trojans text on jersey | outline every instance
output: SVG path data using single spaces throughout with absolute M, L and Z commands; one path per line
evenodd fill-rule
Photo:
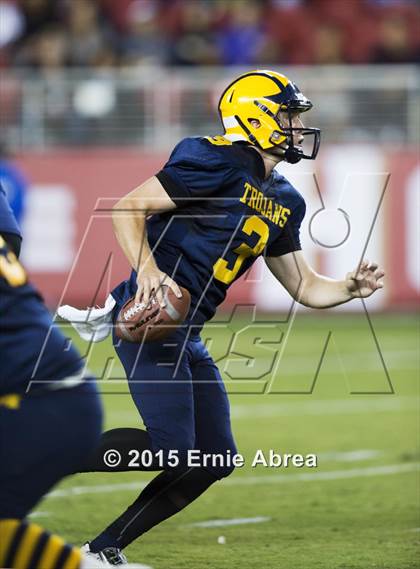
M 284 227 L 291 212 L 291 210 L 275 202 L 270 198 L 266 197 L 262 192 L 247 182 L 244 183 L 244 192 L 240 200 L 243 204 L 244 203 L 261 214 L 261 215 L 280 227 Z

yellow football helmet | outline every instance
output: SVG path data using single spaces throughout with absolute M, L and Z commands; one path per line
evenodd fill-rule
M 311 109 L 313 105 L 300 91 L 297 86 L 282 74 L 268 70 L 255 70 L 242 75 L 236 79 L 226 88 L 221 97 L 218 106 L 221 119 L 225 129 L 224 137 L 233 142 L 240 141 L 245 141 L 264 150 L 268 150 L 281 144 L 287 140 L 289 147 L 284 156 L 285 160 L 292 163 L 296 163 L 301 159 L 315 159 L 319 149 L 320 141 L 320 130 L 316 128 L 292 128 L 292 114 L 305 112 Z M 294 146 L 293 134 L 299 132 L 304 136 L 309 135 L 314 136 L 311 154 L 305 154 L 302 148 Z M 287 114 L 289 122 L 289 127 L 282 126 L 277 113 L 281 111 Z M 261 123 L 257 129 L 250 124 L 252 119 L 257 119 Z

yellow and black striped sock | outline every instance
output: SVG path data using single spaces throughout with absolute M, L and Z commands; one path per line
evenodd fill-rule
M 68 544 L 61 538 L 49 533 L 39 526 L 30 522 L 13 519 L 0 520 L 0 567 L 10 569 L 79 569 L 81 560 L 81 553 L 79 549 Z

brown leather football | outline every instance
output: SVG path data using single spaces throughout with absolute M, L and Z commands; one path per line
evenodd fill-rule
M 180 287 L 183 297 L 177 298 L 174 292 L 167 286 L 163 284 L 163 290 L 166 306 L 162 309 L 153 294 L 147 306 L 142 302 L 136 304 L 133 297 L 126 302 L 120 311 L 115 324 L 116 328 L 116 336 L 123 340 L 135 343 L 150 342 L 163 339 L 174 331 L 185 319 L 189 311 L 191 299 L 190 293 L 184 288 Z

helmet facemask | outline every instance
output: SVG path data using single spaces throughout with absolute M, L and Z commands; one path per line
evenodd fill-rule
M 298 162 L 302 159 L 314 160 L 319 150 L 320 142 L 320 129 L 307 127 L 293 127 L 293 114 L 306 112 L 312 108 L 312 104 L 308 100 L 304 103 L 297 101 L 292 101 L 286 104 L 280 105 L 280 111 L 286 115 L 288 127 L 282 124 L 278 115 L 274 115 L 266 106 L 256 101 L 255 104 L 273 120 L 274 120 L 279 130 L 273 130 L 270 137 L 271 148 L 265 148 L 266 152 L 279 156 L 278 152 L 272 152 L 271 150 L 281 146 L 286 142 L 288 146 L 282 157 L 286 162 L 294 164 Z M 295 136 L 301 134 L 307 141 L 307 137 L 313 137 L 311 147 L 307 153 L 301 146 L 296 146 L 294 140 Z
M 314 160 L 318 154 L 320 143 L 320 129 L 307 127 L 292 127 L 293 113 L 306 112 L 298 109 L 294 111 L 293 105 L 289 105 L 287 112 L 289 126 L 282 129 L 287 137 L 288 148 L 285 152 L 284 157 L 285 161 L 294 164 L 298 162 L 302 159 Z M 309 152 L 305 153 L 304 149 L 300 145 L 296 147 L 294 141 L 295 135 L 301 134 L 307 141 L 307 137 L 312 137 L 312 143 Z

